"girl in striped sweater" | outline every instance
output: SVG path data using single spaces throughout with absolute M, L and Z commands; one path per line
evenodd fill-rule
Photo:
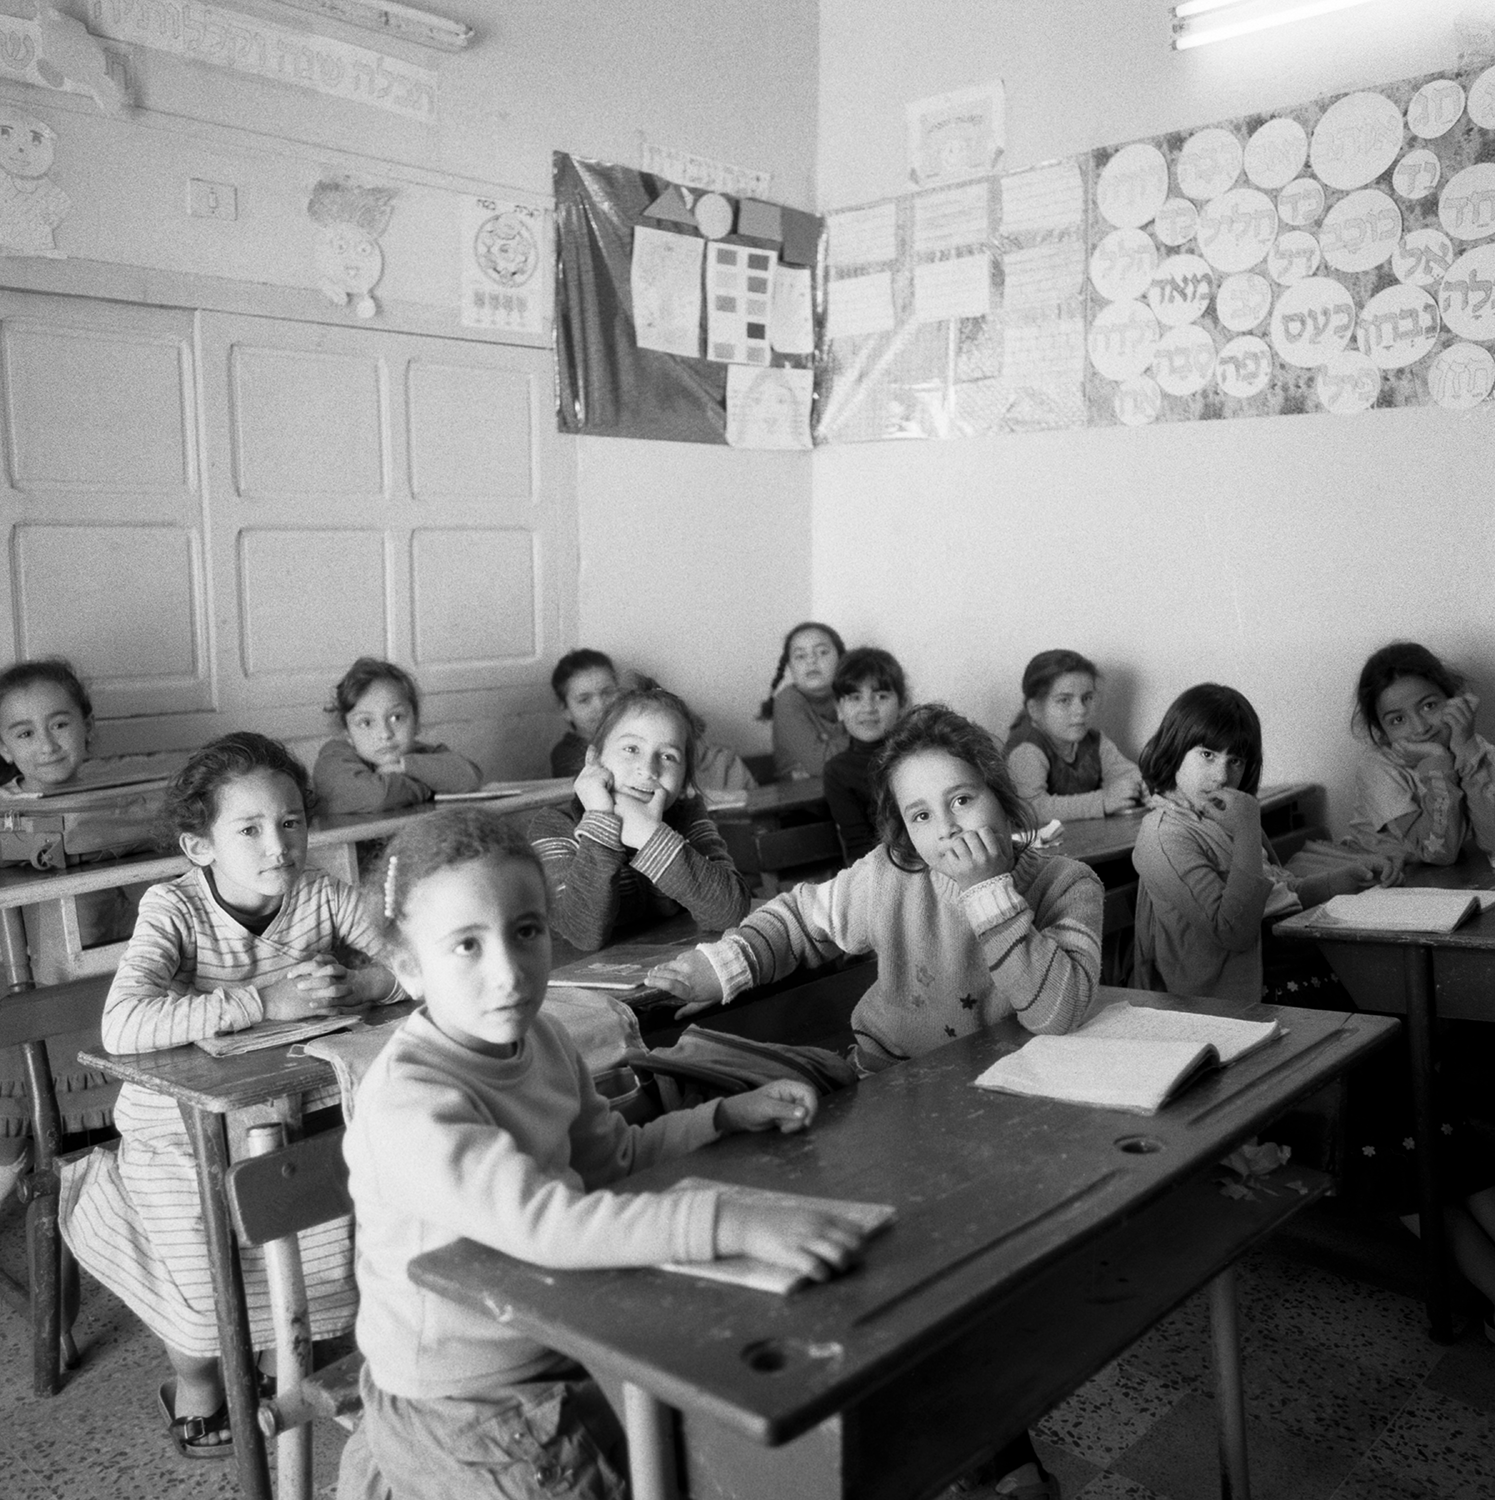
M 383 945 L 362 912 L 356 891 L 306 866 L 309 787 L 306 771 L 284 746 L 261 735 L 242 731 L 199 750 L 169 787 L 167 813 L 193 869 L 149 890 L 104 1007 L 102 1041 L 110 1053 L 143 1053 L 249 1028 L 262 1021 L 286 1021 L 393 1000 L 403 995 L 388 969 L 369 960 Z M 68 1168 L 62 1187 L 62 1231 L 77 1260 L 132 1308 L 162 1341 L 175 1374 L 160 1389 L 160 1403 L 177 1450 L 188 1457 L 226 1457 L 231 1451 L 210 1270 L 192 1150 L 174 1099 L 126 1083 L 114 1112 L 121 1138 L 118 1152 L 95 1152 Z M 301 1235 L 314 1338 L 326 1338 L 351 1326 L 356 1306 L 348 1219 L 340 1219 Z M 251 1329 L 262 1346 L 274 1338 L 261 1253 L 241 1248 Z M 332 1086 L 316 1095 L 236 1113 L 229 1126 L 280 1118 L 337 1102 Z

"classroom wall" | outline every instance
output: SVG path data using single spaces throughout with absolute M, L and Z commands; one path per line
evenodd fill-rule
M 1463 416 L 1430 409 L 1375 411 L 1353 420 L 1321 415 L 928 442 L 830 446 L 814 453 L 813 607 L 847 636 L 897 650 L 922 697 L 944 697 L 993 728 L 1004 729 L 1018 706 L 1021 668 L 1036 650 L 1066 644 L 1093 656 L 1108 674 L 1103 721 L 1127 751 L 1136 752 L 1176 692 L 1200 679 L 1226 680 L 1248 693 L 1264 720 L 1267 780 L 1312 779 L 1327 784 L 1332 822 L 1345 825 L 1356 750 L 1347 726 L 1354 680 L 1367 653 L 1390 638 L 1413 635 L 1468 668 L 1482 687 L 1495 688 L 1495 624 L 1489 609 L 1495 530 L 1490 483 L 1495 407 Z M 1456 16 L 1495 12 L 1486 0 L 1387 0 L 1233 43 L 1172 53 L 1166 0 L 822 0 L 818 176 L 822 211 L 890 195 L 907 187 L 904 103 L 999 76 L 1006 80 L 1008 168 L 1317 97 L 1457 65 Z
M 106 119 L 86 99 L 5 82 L 0 95 L 52 123 L 60 138 L 51 175 L 74 204 L 56 235 L 68 263 L 9 262 L 0 283 L 96 290 L 102 283 L 160 301 L 206 277 L 238 309 L 337 319 L 315 292 L 305 205 L 311 186 L 330 170 L 398 189 L 377 297 L 390 324 L 463 336 L 457 317 L 460 194 L 509 190 L 520 198 L 549 199 L 552 150 L 631 163 L 642 138 L 772 173 L 771 196 L 792 206 L 812 207 L 818 38 L 815 0 L 760 0 L 703 11 L 689 0 L 444 0 L 439 12 L 478 27 L 479 40 L 459 55 L 418 48 L 322 20 L 313 29 L 439 70 L 440 114 L 434 126 L 130 45 L 108 44 L 124 61 L 132 106 L 120 120 Z M 613 444 L 567 439 L 577 452 L 575 490 L 586 601 L 576 625 L 585 641 L 662 672 L 707 704 L 724 737 L 750 750 L 760 743 L 748 706 L 776 656 L 781 621 L 808 609 L 809 459 L 796 454 L 770 465 L 721 449 L 659 443 Z M 761 570 L 744 616 L 730 631 L 673 644 L 657 622 L 659 558 L 697 555 L 692 539 L 709 538 L 715 559 L 760 561 L 765 516 L 793 547 L 791 564 Z M 228 223 L 186 217 L 187 178 L 207 178 L 237 187 L 239 218 Z M 525 755 L 559 731 L 546 690 L 530 694 L 523 709 L 536 720 Z M 291 12 L 253 0 L 234 0 L 242 10 L 295 27 Z M 686 593 L 704 600 L 709 588 L 704 571 Z M 701 647 L 731 636 L 724 660 Z M 65 0 L 64 9 L 86 19 L 86 0 Z

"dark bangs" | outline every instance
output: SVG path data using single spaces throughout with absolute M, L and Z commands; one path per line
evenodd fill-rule
M 1157 732 L 1144 747 L 1138 763 L 1149 791 L 1163 793 L 1173 790 L 1179 766 L 1189 751 L 1198 746 L 1242 759 L 1244 766 L 1240 789 L 1254 796 L 1259 788 L 1262 768 L 1262 738 L 1259 716 L 1244 695 L 1230 687 L 1207 682 L 1186 690 L 1169 707 Z

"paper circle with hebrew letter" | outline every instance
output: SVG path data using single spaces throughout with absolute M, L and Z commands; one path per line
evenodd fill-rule
M 1414 201 L 1426 196 L 1436 188 L 1441 176 L 1441 161 L 1435 153 L 1425 148 L 1418 148 L 1406 153 L 1397 164 L 1393 174 L 1393 188 L 1399 196 L 1410 201 Z
M 1368 358 L 1357 351 L 1350 351 L 1335 356 L 1320 370 L 1316 382 L 1316 391 L 1320 402 L 1325 409 L 1337 415 L 1356 415 L 1371 408 L 1379 396 L 1381 385 L 1381 372 Z
M 1125 146 L 1114 155 L 1102 170 L 1096 184 L 1096 201 L 1102 217 L 1117 228 L 1139 228 L 1151 220 L 1168 197 L 1169 174 L 1167 161 L 1157 147 L 1145 142 Z
M 1214 276 L 1209 266 L 1202 258 L 1192 255 L 1177 255 L 1168 258 L 1158 267 L 1146 292 L 1146 302 L 1164 327 L 1176 327 L 1196 320 L 1207 310 L 1214 292 Z
M 1259 326 L 1271 311 L 1273 292 L 1266 278 L 1256 273 L 1242 273 L 1226 277 L 1220 286 L 1216 299 L 1216 315 L 1223 327 L 1232 332 L 1245 333 Z
M 1412 134 L 1422 139 L 1435 139 L 1444 135 L 1457 123 L 1465 108 L 1465 92 L 1461 85 L 1450 79 L 1431 80 L 1419 89 L 1408 105 L 1406 118 L 1408 127 Z
M 1483 245 L 1465 252 L 1449 267 L 1438 288 L 1438 305 L 1444 324 L 1459 337 L 1476 342 L 1495 342 L 1495 245 Z
M 1267 257 L 1267 270 L 1272 279 L 1282 285 L 1289 285 L 1316 274 L 1322 262 L 1322 254 L 1318 239 L 1311 233 L 1301 230 L 1291 230 L 1278 235 Z
M 1416 286 L 1396 285 L 1387 288 L 1370 299 L 1360 311 L 1356 332 L 1356 342 L 1359 350 L 1381 369 L 1401 369 L 1425 357 L 1436 345 L 1441 327 L 1437 304 L 1428 292 Z
M 1158 211 L 1153 222 L 1153 233 L 1162 244 L 1174 249 L 1188 242 L 1195 234 L 1198 222 L 1198 211 L 1194 204 L 1187 199 L 1174 197 L 1168 199 Z
M 694 212 L 695 221 L 703 236 L 709 240 L 721 239 L 731 232 L 734 220 L 733 206 L 727 198 L 717 193 L 706 193 L 697 202 Z
M 1146 372 L 1160 337 L 1161 330 L 1153 313 L 1139 301 L 1123 300 L 1108 304 L 1092 319 L 1087 344 L 1092 364 L 1098 373 L 1110 379 L 1120 381 Z
M 1482 129 L 1495 129 L 1495 66 L 1485 70 L 1470 87 L 1467 98 L 1467 109 L 1471 120 Z
M 1271 349 L 1263 339 L 1253 335 L 1243 335 L 1229 341 L 1217 356 L 1215 378 L 1218 388 L 1227 396 L 1243 400 L 1251 398 L 1265 390 L 1270 382 L 1274 366 Z
M 1309 157 L 1315 175 L 1328 187 L 1346 191 L 1366 186 L 1393 164 L 1403 144 L 1404 126 L 1401 110 L 1385 96 L 1371 92 L 1359 92 L 1342 97 L 1329 106 L 1313 130 Z
M 1495 387 L 1495 355 L 1475 344 L 1461 342 L 1445 347 L 1431 362 L 1427 374 L 1429 391 L 1434 401 L 1446 409 L 1467 410 L 1479 405 Z
M 1392 257 L 1392 270 L 1400 282 L 1423 287 L 1432 287 L 1439 283 L 1454 260 L 1453 243 L 1440 229 L 1425 228 L 1407 232 Z
M 1108 301 L 1141 298 L 1147 290 L 1158 266 L 1158 250 L 1150 235 L 1140 229 L 1119 229 L 1111 232 L 1096 246 L 1089 263 L 1090 279 L 1097 292 Z
M 1197 238 L 1202 255 L 1212 266 L 1224 273 L 1245 271 L 1260 263 L 1268 253 L 1278 231 L 1278 214 L 1271 199 L 1254 188 L 1238 188 L 1228 192 L 1210 202 L 1201 210 Z
M 1300 368 L 1315 368 L 1342 352 L 1348 344 L 1356 326 L 1356 308 L 1352 295 L 1339 281 L 1325 277 L 1313 277 L 1297 283 L 1283 291 L 1272 314 L 1271 342 L 1278 355 L 1287 363 Z
M 1391 196 L 1377 189 L 1364 189 L 1347 195 L 1331 207 L 1317 233 L 1325 262 L 1334 269 L 1351 273 L 1370 270 L 1389 261 L 1400 242 L 1403 216 Z
M 1323 186 L 1312 178 L 1298 178 L 1279 192 L 1277 200 L 1279 215 L 1282 222 L 1292 227 L 1305 227 L 1316 223 L 1323 213 L 1326 201 L 1326 195 Z
M 1244 167 L 1249 181 L 1258 188 L 1271 191 L 1283 188 L 1296 177 L 1306 163 L 1309 146 L 1307 133 L 1302 125 L 1294 119 L 1284 117 L 1267 121 L 1253 133 L 1244 150 Z
M 1464 169 L 1454 175 L 1444 187 L 1439 199 L 1439 218 L 1443 228 L 1455 239 L 1468 241 L 1486 238 L 1495 233 L 1495 163 L 1483 162 Z
M 1196 324 L 1188 324 L 1172 329 L 1163 335 L 1154 351 L 1151 369 L 1154 378 L 1165 393 L 1180 397 L 1190 396 L 1203 389 L 1214 373 L 1216 354 L 1214 342 L 1207 330 Z
M 1144 374 L 1121 382 L 1115 393 L 1113 408 L 1119 422 L 1134 427 L 1147 425 L 1157 420 L 1162 408 L 1162 393 L 1156 381 Z
M 1219 127 L 1212 127 L 1195 132 L 1184 145 L 1177 158 L 1176 171 L 1179 187 L 1185 196 L 1196 201 L 1208 201 L 1219 196 L 1233 186 L 1240 174 L 1243 157 L 1242 145 L 1232 131 Z

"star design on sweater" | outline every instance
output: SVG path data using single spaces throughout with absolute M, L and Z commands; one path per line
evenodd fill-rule
M 943 1028 L 946 1035 L 952 1038 L 956 1037 L 957 1035 L 956 1029 L 947 1024 Z
M 966 1010 L 972 1010 L 979 1004 L 979 997 L 973 993 L 968 995 L 962 995 L 959 1000 L 960 1006 Z

